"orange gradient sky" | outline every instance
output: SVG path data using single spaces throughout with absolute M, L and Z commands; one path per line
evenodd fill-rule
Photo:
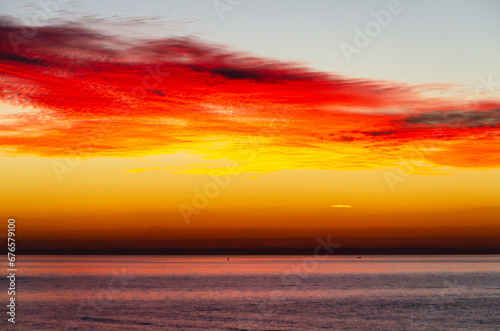
M 12 44 L 12 38 L 22 36 L 22 26 L 8 26 L 0 29 L 0 109 L 0 170 L 3 187 L 0 197 L 6 217 L 15 217 L 26 239 L 37 240 L 76 240 L 75 247 L 95 238 L 128 241 L 133 233 L 140 233 L 144 243 L 150 237 L 165 243 L 174 240 L 210 240 L 214 248 L 219 240 L 310 237 L 331 235 L 344 245 L 369 247 L 370 240 L 402 247 L 410 234 L 417 237 L 410 245 L 440 246 L 445 241 L 464 245 L 484 241 L 493 243 L 500 227 L 500 100 L 493 98 L 472 99 L 454 84 L 418 84 L 370 79 L 353 79 L 346 76 L 314 70 L 301 65 L 238 52 L 193 38 L 126 41 L 76 26 L 39 27 L 37 38 Z M 473 241 L 460 242 L 470 232 L 474 228 Z M 428 237 L 440 237 L 429 244 Z

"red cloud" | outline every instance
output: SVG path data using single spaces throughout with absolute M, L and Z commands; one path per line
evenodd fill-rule
M 19 153 L 32 153 L 44 156 L 72 154 L 78 145 L 78 152 L 90 155 L 120 155 L 153 149 L 158 146 L 175 146 L 178 150 L 182 145 L 201 141 L 211 135 L 233 136 L 254 134 L 260 130 L 271 129 L 280 123 L 286 123 L 286 128 L 274 144 L 290 147 L 328 148 L 329 144 L 362 144 L 367 148 L 391 150 L 412 142 L 431 139 L 445 142 L 456 141 L 455 147 L 439 152 L 448 156 L 434 160 L 440 164 L 455 165 L 470 164 L 467 154 L 473 141 L 480 138 L 483 144 L 480 153 L 497 152 L 500 103 L 484 103 L 475 110 L 460 110 L 461 118 L 453 114 L 450 100 L 423 98 L 416 88 L 406 85 L 370 80 L 351 79 L 316 71 L 292 64 L 231 52 L 224 48 L 189 39 L 146 40 L 130 44 L 94 31 L 72 26 L 39 27 L 35 38 L 23 38 L 23 26 L 5 26 L 0 29 L 0 76 L 2 83 L 0 98 L 10 105 L 32 105 L 37 111 L 15 114 L 2 114 L 0 144 Z M 500 162 L 497 158 L 486 158 L 485 166 L 498 166 Z M 101 137 L 88 143 L 89 135 Z M 468 146 L 466 151 L 456 146 Z M 481 167 L 481 160 L 474 163 Z

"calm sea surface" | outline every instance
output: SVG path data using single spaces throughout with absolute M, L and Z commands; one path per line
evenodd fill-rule
M 229 261 L 222 256 L 19 256 L 16 289 L 17 314 L 15 327 L 6 322 L 6 307 L 0 329 L 34 330 L 312 330 L 500 330 L 500 255 L 483 256 L 354 256 L 327 256 L 319 258 L 299 256 L 232 256 Z M 7 303 L 6 290 L 9 284 L 3 279 L 2 302 Z

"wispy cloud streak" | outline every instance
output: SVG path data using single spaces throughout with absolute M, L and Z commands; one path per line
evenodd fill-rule
M 256 164 L 252 171 L 271 171 L 283 169 L 319 169 L 374 168 L 387 166 L 401 159 L 401 153 L 414 142 L 432 140 L 437 144 L 438 156 L 429 160 L 440 165 L 475 167 L 496 167 L 500 166 L 499 152 L 500 102 L 489 101 L 479 104 L 477 109 L 455 109 L 453 100 L 423 97 L 422 87 L 393 82 L 353 79 L 318 71 L 293 63 L 286 63 L 232 51 L 227 48 L 188 38 L 127 41 L 78 26 L 69 25 L 40 27 L 35 39 L 12 39 L 22 36 L 22 26 L 0 26 L 0 100 L 3 106 L 0 116 L 0 148 L 11 154 L 33 154 L 43 156 L 63 156 L 73 154 L 76 146 L 84 144 L 92 132 L 100 131 L 104 138 L 78 151 L 86 156 L 125 156 L 187 152 L 210 155 L 212 159 L 233 158 L 239 146 L 238 142 L 263 131 L 268 132 L 285 123 L 286 129 L 261 142 L 263 155 L 280 156 L 280 165 Z M 101 127 L 112 128 L 103 133 Z

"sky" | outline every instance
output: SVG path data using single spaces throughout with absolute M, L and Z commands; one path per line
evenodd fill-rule
M 317 237 L 332 237 L 344 248 L 444 247 L 462 249 L 498 249 L 500 202 L 500 84 L 499 3 L 495 1 L 379 1 L 361 2 L 329 1 L 125 1 L 49 2 L 2 2 L 0 37 L 0 176 L 4 189 L 0 194 L 5 218 L 15 217 L 28 249 L 117 248 L 145 248 L 304 247 Z

